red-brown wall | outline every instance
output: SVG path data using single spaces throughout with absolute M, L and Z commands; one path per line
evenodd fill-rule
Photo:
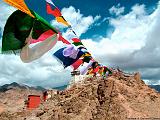
M 41 99 L 39 95 L 29 95 L 28 97 L 28 101 L 27 108 L 30 109 L 37 108 L 41 102 Z

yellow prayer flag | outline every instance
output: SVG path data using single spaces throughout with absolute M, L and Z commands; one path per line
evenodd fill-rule
M 34 18 L 35 18 L 33 14 L 32 16 L 32 14 L 25 3 L 24 0 L 3 0 L 3 1 L 16 8 L 22 11 L 23 12 L 24 12 Z
M 67 24 L 69 23 L 65 20 L 64 19 L 63 17 L 56 17 L 57 22 L 61 23 L 67 26 L 70 26 L 70 24 Z

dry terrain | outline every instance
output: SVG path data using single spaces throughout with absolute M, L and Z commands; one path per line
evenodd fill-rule
M 127 75 L 123 73 L 119 73 L 111 76 L 106 79 L 100 78 L 86 78 L 83 82 L 75 84 L 70 88 L 66 90 L 60 92 L 47 101 L 42 103 L 37 109 L 33 110 L 27 110 L 24 105 L 24 101 L 28 95 L 31 91 L 28 90 L 14 89 L 1 93 L 0 102 L 0 120 L 122 120 L 141 119 L 145 120 L 160 119 L 160 94 L 146 85 L 141 79 L 139 73 L 131 75 Z M 34 94 L 41 94 L 38 92 L 34 91 Z

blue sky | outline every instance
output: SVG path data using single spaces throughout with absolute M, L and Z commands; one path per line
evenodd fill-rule
M 125 7 L 123 14 L 126 14 L 132 9 L 130 8 L 136 4 L 143 4 L 146 6 L 146 10 L 148 13 L 149 14 L 153 12 L 154 8 L 156 8 L 159 0 L 120 0 L 107 0 L 103 1 L 95 0 L 94 2 L 91 0 L 80 0 L 82 1 L 76 0 L 65 0 L 61 1 L 57 0 L 54 0 L 54 3 L 59 7 L 57 8 L 63 9 L 64 7 L 68 7 L 72 6 L 77 10 L 79 9 L 84 16 L 87 16 L 91 15 L 94 17 L 98 15 L 102 16 L 101 17 L 97 22 L 102 22 L 105 18 L 112 17 L 110 16 L 114 17 L 114 15 L 112 15 L 109 13 L 109 9 L 113 6 L 115 6 L 119 5 Z M 110 25 L 108 20 L 106 20 L 99 26 L 91 26 L 92 29 L 89 29 L 86 33 L 82 34 L 81 38 L 83 39 L 90 38 L 95 38 L 95 30 L 97 34 L 101 36 L 105 36 L 106 35 L 106 31 L 108 31 L 107 35 L 109 36 L 110 34 L 114 29 L 114 27 Z M 46 19 L 50 22 L 53 18 L 54 19 L 51 15 L 47 15 L 45 11 L 45 0 L 32 0 L 34 1 L 29 0 L 25 0 L 26 4 L 32 9 L 34 10 L 41 15 Z M 0 35 L 1 37 L 1 33 Z M 78 25 L 78 22 L 77 23 Z
M 63 15 L 68 22 L 72 25 L 74 29 L 94 58 L 103 64 L 112 67 L 116 67 L 118 66 L 125 71 L 130 72 L 135 72 L 139 71 L 147 84 L 160 84 L 160 39 L 159 41 L 160 36 L 159 32 L 160 26 L 160 4 L 159 0 L 107 0 L 103 1 L 97 0 L 62 0 L 64 1 L 57 0 L 53 0 L 56 5 L 61 9 Z M 63 85 L 68 83 L 70 79 L 70 67 L 64 70 L 61 64 L 56 61 L 52 56 L 53 52 L 63 46 L 59 42 L 55 47 L 41 58 L 31 63 L 26 64 L 21 61 L 18 55 L 0 55 L 0 67 L 4 69 L 0 71 L 0 85 L 7 83 L 14 82 L 22 83 L 30 85 L 40 85 L 46 87 L 58 86 Z M 45 0 L 26 0 L 28 6 L 33 9 L 50 22 L 54 26 L 62 30 L 63 36 L 69 39 L 68 33 L 70 34 L 68 29 L 56 22 L 52 16 L 46 14 L 45 7 Z M 0 28 L 1 31 L 0 36 L 0 40 L 1 42 L 1 37 L 5 23 L 8 17 L 15 9 L 6 4 L 2 1 L 0 1 L 1 8 L 0 9 Z
M 123 13 L 124 14 L 126 14 L 131 11 L 131 7 L 135 5 L 136 4 L 143 4 L 146 6 L 146 10 L 148 14 L 152 13 L 154 9 L 157 5 L 158 0 L 105 0 L 101 1 L 97 0 L 89 0 L 80 0 L 82 1 L 76 0 L 64 0 L 62 1 L 58 0 L 54 0 L 54 3 L 59 7 L 57 8 L 63 9 L 64 7 L 68 7 L 72 6 L 77 10 L 79 9 L 84 16 L 88 16 L 91 15 L 94 17 L 98 15 L 102 16 L 101 17 L 97 22 L 102 22 L 105 18 L 112 17 L 110 16 L 114 17 L 114 15 L 111 15 L 109 11 L 109 9 L 113 6 L 117 6 L 118 4 L 120 8 L 121 6 L 125 7 L 125 9 Z M 91 26 L 91 29 L 90 29 L 83 34 L 82 34 L 81 38 L 83 39 L 90 38 L 95 38 L 95 32 L 100 36 L 106 36 L 106 31 L 108 31 L 107 35 L 109 38 L 110 33 L 115 29 L 113 27 L 109 25 L 109 21 L 107 20 L 106 20 L 99 26 Z M 44 0 L 35 0 L 33 1 L 29 0 L 25 0 L 28 6 L 36 11 L 49 21 L 50 21 L 55 18 L 51 17 L 53 16 L 48 16 L 45 11 L 44 13 L 45 7 L 45 2 Z M 37 6 L 37 1 L 38 1 L 38 5 Z M 78 25 L 78 22 L 77 23 Z

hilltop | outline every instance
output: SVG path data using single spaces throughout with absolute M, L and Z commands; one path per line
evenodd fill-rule
M 47 101 L 42 103 L 38 108 L 34 110 L 30 110 L 22 109 L 11 113 L 10 111 L 5 111 L 0 115 L 0 119 L 3 120 L 9 119 L 14 120 L 32 120 L 30 119 L 37 120 L 123 120 L 137 118 L 160 118 L 160 95 L 158 92 L 151 88 L 142 81 L 139 73 L 134 74 L 130 75 L 127 75 L 123 73 L 120 73 L 115 75 L 110 76 L 104 79 L 100 77 L 87 78 L 81 82 L 73 85 L 70 88 L 63 91 L 60 91 Z

